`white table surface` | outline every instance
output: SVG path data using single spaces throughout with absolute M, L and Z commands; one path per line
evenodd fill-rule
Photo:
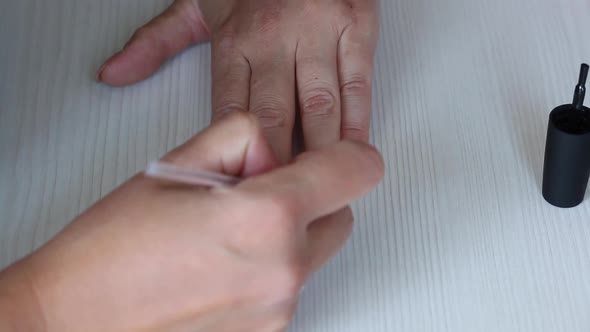
M 344 251 L 308 284 L 291 331 L 345 332 L 370 331 L 590 331 L 590 202 L 566 211 L 547 205 L 539 194 L 547 116 L 552 107 L 570 102 L 581 61 L 590 61 L 590 1 L 582 0 L 382 0 L 382 41 L 378 53 L 372 140 L 384 153 L 388 169 L 384 183 L 371 195 L 354 206 L 358 218 L 354 235 Z M 94 83 L 94 71 L 107 56 L 121 47 L 134 29 L 168 5 L 168 0 L 1 0 L 0 5 L 0 268 L 43 244 L 75 216 L 147 164 L 209 124 L 210 52 L 206 44 L 184 52 L 149 81 L 119 90 Z

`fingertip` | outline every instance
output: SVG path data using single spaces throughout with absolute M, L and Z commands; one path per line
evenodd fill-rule
M 115 54 L 106 61 L 99 69 L 97 73 L 97 81 L 106 84 L 117 87 L 127 86 L 144 80 L 160 68 L 160 61 L 147 51 L 142 52 L 133 48 L 133 44 L 123 50 Z
M 115 53 L 105 60 L 99 68 L 96 73 L 96 77 L 95 78 L 97 82 L 111 84 L 108 80 L 109 77 L 110 79 L 110 75 L 106 75 L 107 79 L 106 81 L 105 79 L 105 72 L 111 65 L 113 61 L 114 60 L 118 58 L 119 56 L 123 51 L 120 51 Z
M 200 168 L 208 171 L 219 172 L 234 176 L 245 177 L 256 176 L 274 168 L 277 164 L 270 148 L 262 136 L 262 132 L 259 128 L 255 118 L 246 113 L 235 113 L 221 119 L 166 155 L 163 160 L 182 167 Z
M 357 178 L 368 187 L 374 188 L 383 178 L 385 173 L 385 163 L 383 157 L 377 148 L 367 143 L 361 141 L 349 139 L 346 139 L 330 147 L 325 151 L 332 150 L 334 154 L 332 158 L 340 159 L 342 163 L 346 163 L 350 168 L 349 172 L 353 172 L 361 176 Z M 311 155 L 307 156 L 303 153 L 302 158 L 311 157 Z M 316 153 L 322 154 L 325 153 L 321 150 Z
M 95 75 L 95 79 L 97 82 L 101 82 L 102 80 L 101 75 L 102 77 L 102 73 L 106 65 L 106 62 L 100 66 Z
M 245 152 L 245 160 L 243 169 L 241 175 L 247 177 L 255 176 L 266 172 L 276 167 L 278 163 L 269 144 L 265 138 L 257 117 L 253 114 L 246 112 L 234 112 L 226 115 L 219 119 L 216 125 L 227 123 L 227 129 L 233 133 L 233 135 L 238 135 L 242 137 L 247 138 L 249 142 Z
M 354 168 L 373 175 L 378 182 L 384 176 L 385 164 L 383 157 L 377 148 L 369 144 L 362 141 L 351 139 L 344 139 L 344 140 L 316 151 L 307 152 L 299 155 L 295 158 L 295 162 L 302 161 L 308 159 L 315 159 L 320 156 L 324 159 L 331 155 L 328 159 L 332 161 L 338 159 L 340 162 L 349 166 L 354 164 Z
M 121 57 L 122 52 L 118 52 L 113 55 L 104 62 L 98 70 L 96 74 L 96 80 L 100 83 L 104 83 L 109 85 L 118 87 L 126 85 L 130 83 L 128 79 L 124 79 L 125 73 L 120 71 L 117 67 L 121 67 L 117 63 Z M 113 71 L 113 65 L 115 68 Z
M 342 143 L 348 144 L 358 150 L 360 160 L 364 163 L 363 168 L 373 177 L 375 184 L 381 181 L 385 174 L 385 164 L 384 159 L 382 155 L 378 149 L 374 146 L 357 140 L 346 140 Z
M 376 184 L 383 180 L 383 179 L 385 175 L 385 162 L 383 156 L 377 148 L 373 146 L 369 145 L 372 157 L 371 157 L 375 166 L 374 170 Z

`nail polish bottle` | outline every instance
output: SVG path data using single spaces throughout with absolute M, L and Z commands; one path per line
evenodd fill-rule
M 586 90 L 585 85 L 588 75 L 589 68 L 588 64 L 582 64 L 578 84 L 575 89 L 573 103 L 559 106 L 550 113 L 545 152 L 542 193 L 547 202 L 557 207 L 566 208 L 574 207 L 583 202 L 590 174 L 590 109 L 583 106 Z

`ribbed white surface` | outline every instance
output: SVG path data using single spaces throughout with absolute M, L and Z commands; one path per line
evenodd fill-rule
M 547 115 L 553 107 L 570 101 L 580 62 L 590 60 L 590 2 L 583 0 L 382 0 L 382 40 L 378 56 L 372 139 L 385 155 L 389 173 L 380 188 L 355 206 L 357 221 L 355 233 L 345 250 L 309 283 L 305 290 L 292 331 L 318 332 L 411 331 L 590 331 L 590 201 L 570 211 L 548 207 L 539 193 Z M 93 74 L 102 61 L 124 43 L 134 29 L 169 4 L 160 0 L 0 0 L 0 248 L 0 266 L 4 266 L 41 245 L 76 215 L 153 160 L 206 126 L 209 119 L 210 60 L 208 46 L 197 47 L 176 58 L 152 79 L 129 88 L 113 89 L 93 83 Z

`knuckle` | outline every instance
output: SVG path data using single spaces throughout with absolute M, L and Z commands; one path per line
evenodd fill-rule
M 218 32 L 213 40 L 214 46 L 216 46 L 212 49 L 216 50 L 218 49 L 221 51 L 226 53 L 231 52 L 235 50 L 237 46 L 236 35 L 231 28 L 225 28 Z
M 303 265 L 293 262 L 291 263 L 285 264 L 279 274 L 277 283 L 279 292 L 278 297 L 284 300 L 296 298 L 299 294 L 305 282 L 307 275 L 306 270 Z
M 302 1 L 302 5 L 303 11 L 304 12 L 306 16 L 315 14 L 320 12 L 320 8 L 321 3 L 318 1 Z
M 371 80 L 367 77 L 363 75 L 352 75 L 352 76 L 344 80 L 340 87 L 342 97 L 354 96 L 358 96 L 369 95 L 371 91 Z
M 187 28 L 191 35 L 192 40 L 198 40 L 199 29 L 204 23 L 201 18 L 199 9 L 196 1 L 184 0 L 186 1 L 175 1 L 170 9 L 178 18 L 180 23 L 184 23 L 184 26 Z
M 277 101 L 272 101 L 268 100 L 260 103 L 251 109 L 251 112 L 256 115 L 259 120 L 260 125 L 263 129 L 267 129 L 282 128 L 287 127 L 289 122 L 288 107 Z
M 213 108 L 213 120 L 218 120 L 227 116 L 231 114 L 243 114 L 247 112 L 245 106 L 240 103 L 232 101 L 223 101 Z
M 281 225 L 286 224 L 293 224 L 297 218 L 297 213 L 295 204 L 289 199 L 284 195 L 279 194 L 275 194 L 268 197 L 263 205 L 267 210 L 267 215 L 276 222 L 277 220 L 281 223 L 276 223 Z
M 147 25 L 136 30 L 133 34 L 128 43 L 125 47 L 127 47 L 133 44 L 148 45 L 152 45 L 158 49 L 164 46 L 161 42 L 154 34 L 152 29 Z
M 322 88 L 316 88 L 304 93 L 302 97 L 302 107 L 301 111 L 304 116 L 308 116 L 316 118 L 323 118 L 330 117 L 336 114 L 337 110 L 337 101 L 334 93 L 330 89 Z
M 364 125 L 359 123 L 347 122 L 342 124 L 342 132 L 344 137 L 348 139 L 358 141 L 367 142 L 369 138 L 369 131 L 368 124 Z
M 271 32 L 276 30 L 280 26 L 281 22 L 282 12 L 280 3 L 266 5 L 259 9 L 254 13 L 252 22 L 254 31 L 259 32 Z
M 147 26 L 143 26 L 135 31 L 131 39 L 133 40 L 146 39 L 152 39 L 153 37 L 151 31 Z
M 162 61 L 169 55 L 173 54 L 174 45 L 173 41 L 162 38 L 152 26 L 147 25 L 140 28 L 134 33 L 129 42 L 125 47 L 126 48 L 130 46 L 144 48 L 148 51 L 150 55 L 155 57 Z
M 239 256 L 257 254 L 264 254 L 269 247 L 274 248 L 283 248 L 289 245 L 293 240 L 293 235 L 297 224 L 289 211 L 288 205 L 285 201 L 270 195 L 259 193 L 252 193 L 248 195 L 238 194 L 232 200 L 233 205 L 239 207 L 240 213 L 238 217 L 231 221 L 231 227 L 226 227 L 226 235 L 224 238 L 224 245 L 227 250 Z
M 373 12 L 376 7 L 377 0 L 343 0 L 342 4 L 345 11 L 349 16 L 353 17 L 358 14 L 363 14 Z
M 354 1 L 345 0 L 340 2 L 340 5 L 337 10 L 338 16 L 337 14 L 338 21 L 344 28 L 349 25 L 358 22 L 357 14 L 358 15 L 358 7 Z

